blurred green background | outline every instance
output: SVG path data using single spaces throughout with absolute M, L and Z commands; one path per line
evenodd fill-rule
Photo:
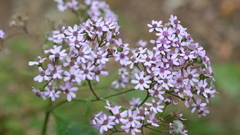
M 134 46 L 139 39 L 148 40 L 156 38 L 153 34 L 148 33 L 148 29 L 146 24 L 151 23 L 151 20 L 162 20 L 166 23 L 171 14 L 176 15 L 195 41 L 200 43 L 207 51 L 207 55 L 210 57 L 215 75 L 215 84 L 219 93 L 216 97 L 211 100 L 210 108 L 210 114 L 199 119 L 196 114 L 191 114 L 189 110 L 182 108 L 185 113 L 185 115 L 189 120 L 185 123 L 190 135 L 234 135 L 240 134 L 240 57 L 240 0 L 147 0 L 117 0 L 107 0 L 111 8 L 119 17 L 119 21 L 121 36 L 124 42 Z M 57 10 L 56 3 L 52 0 L 0 0 L 0 29 L 4 30 L 7 36 L 13 35 L 1 44 L 0 61 L 0 135 L 37 135 L 41 133 L 44 117 L 44 112 L 48 102 L 35 97 L 31 87 L 39 85 L 32 80 L 37 74 L 36 67 L 28 67 L 28 61 L 34 60 L 37 56 L 42 55 L 42 44 L 44 41 L 45 35 L 51 28 L 51 21 L 58 23 L 63 20 L 70 24 L 77 23 L 76 18 L 71 12 L 67 11 L 62 13 Z M 90 119 L 82 117 L 86 110 L 85 103 L 80 103 L 72 102 L 59 107 L 55 112 L 68 119 L 73 120 L 78 123 L 88 123 Z M 27 27 L 31 36 L 37 38 L 32 38 L 28 35 L 24 34 L 21 29 L 8 27 L 13 15 L 28 15 L 29 19 Z M 51 115 L 49 123 L 48 134 L 55 134 L 55 121 L 53 116 Z M 104 103 L 97 104 L 93 103 L 94 107 L 91 109 L 91 113 L 95 113 L 100 110 Z M 111 75 L 105 82 L 103 86 L 99 86 L 99 93 L 104 93 L 101 88 L 107 86 L 112 80 Z M 84 90 L 79 93 L 80 97 L 83 97 L 89 93 Z

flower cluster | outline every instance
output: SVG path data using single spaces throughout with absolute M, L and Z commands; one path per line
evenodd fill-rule
M 76 0 L 66 0 L 68 1 L 64 0 L 53 0 L 58 3 L 58 6 L 57 6 L 60 12 L 61 11 L 62 12 L 68 9 L 73 9 L 71 10 L 75 11 L 79 9 L 78 5 L 79 7 L 79 2 Z
M 84 7 L 88 8 L 86 12 L 90 18 L 94 20 L 95 19 L 102 17 L 103 17 L 104 20 L 108 20 L 110 17 L 113 21 L 117 21 L 118 18 L 116 14 L 110 9 L 108 3 L 107 5 L 106 1 L 98 0 L 84 0 L 84 4 L 82 3 L 81 2 L 82 6 L 77 0 L 53 0 L 58 3 L 57 8 L 58 6 L 58 10 L 62 12 L 68 9 L 72 9 L 70 10 L 76 11 Z
M 30 61 L 29 66 L 38 65 L 39 74 L 33 80 L 40 83 L 43 82 L 48 82 L 41 91 L 43 92 L 39 93 L 34 87 L 34 91 L 38 97 L 40 94 L 42 97 L 46 96 L 50 97 L 54 101 L 63 91 L 67 96 L 67 100 L 71 102 L 71 99 L 76 97 L 74 92 L 78 90 L 78 87 L 73 87 L 76 85 L 80 85 L 82 81 L 86 80 L 89 81 L 94 80 L 98 82 L 100 81 L 100 76 L 105 76 L 109 73 L 105 70 L 105 66 L 109 59 L 109 58 L 117 55 L 119 55 L 112 50 L 116 50 L 118 46 L 123 44 L 118 44 L 118 40 L 114 39 L 119 33 L 119 27 L 117 23 L 110 20 L 106 22 L 101 18 L 95 20 L 88 20 L 80 25 L 68 26 L 68 28 L 63 27 L 61 30 L 56 30 L 52 32 L 52 36 L 48 39 L 52 41 L 57 44 L 44 51 L 46 57 L 42 59 L 39 55 L 35 61 Z M 58 87 L 59 83 L 64 84 Z
M 149 32 L 156 32 L 157 39 L 149 41 L 153 44 L 152 50 L 141 46 L 131 51 L 128 50 L 127 45 L 123 46 L 123 51 L 119 54 L 120 58 L 114 55 L 123 67 L 119 70 L 120 79 L 112 83 L 115 88 L 126 88 L 129 79 L 131 78 L 131 84 L 135 84 L 134 89 L 137 90 L 146 91 L 146 97 L 142 102 L 138 101 L 134 106 L 128 107 L 131 108 L 120 113 L 119 108 L 122 106 L 109 105 L 114 108 L 106 108 L 111 111 L 111 115 L 105 117 L 111 122 L 111 126 L 102 130 L 102 126 L 96 119 L 100 119 L 102 115 L 93 119 L 97 121 L 95 125 L 100 125 L 100 132 L 106 131 L 111 128 L 112 128 L 117 124 L 116 120 L 120 121 L 122 129 L 126 132 L 131 132 L 133 135 L 136 132 L 140 132 L 142 127 L 147 127 L 149 123 L 153 127 L 159 127 L 163 122 L 155 116 L 161 114 L 166 107 L 171 104 L 176 105 L 180 102 L 184 102 L 186 108 L 192 108 L 192 113 L 197 111 L 199 117 L 204 116 L 209 112 L 207 105 L 216 92 L 215 88 L 213 84 L 214 81 L 212 68 L 210 64 L 210 59 L 206 56 L 206 52 L 199 44 L 194 42 L 190 35 L 186 32 L 186 28 L 183 28 L 176 16 L 170 16 L 170 23 L 162 24 L 162 21 L 152 21 L 152 24 L 147 24 L 150 28 Z M 177 114 L 176 120 L 169 124 L 169 128 L 173 128 L 173 130 L 169 130 L 169 133 L 178 133 L 185 134 L 188 132 L 184 128 L 184 126 L 180 120 L 183 120 L 182 115 Z M 115 128 L 110 130 L 113 132 L 121 132 Z M 130 76 L 129 72 L 132 72 L 134 76 Z M 128 57 L 129 51 L 133 54 Z M 205 102 L 201 100 L 205 98 Z M 116 106 L 118 109 L 114 109 Z
M 170 105 L 176 106 L 180 103 L 184 104 L 186 108 L 190 108 L 192 113 L 197 112 L 199 117 L 204 116 L 209 112 L 207 105 L 212 97 L 217 93 L 213 84 L 214 80 L 210 60 L 206 55 L 206 51 L 198 43 L 194 42 L 190 35 L 180 23 L 176 16 L 171 15 L 168 23 L 163 24 L 162 21 L 154 21 L 146 26 L 150 28 L 149 32 L 155 32 L 157 37 L 155 40 L 150 40 L 152 45 L 147 45 L 146 41 L 141 40 L 137 43 L 138 47 L 134 49 L 130 49 L 129 44 L 123 42 L 122 38 L 118 38 L 120 25 L 116 22 L 117 17 L 109 8 L 106 2 L 97 0 L 85 0 L 85 4 L 88 6 L 87 13 L 91 19 L 73 26 L 64 26 L 60 29 L 52 31 L 51 35 L 47 39 L 55 44 L 49 48 L 44 50 L 45 57 L 38 56 L 36 60 L 29 62 L 29 66 L 37 65 L 39 73 L 33 80 L 45 85 L 41 88 L 37 89 L 33 87 L 33 92 L 44 100 L 48 97 L 54 102 L 63 92 L 66 96 L 68 102 L 77 97 L 76 93 L 83 81 L 87 82 L 91 91 L 95 97 L 95 100 L 106 100 L 106 104 L 105 108 L 111 113 L 109 114 L 102 112 L 91 116 L 91 124 L 98 129 L 101 134 L 105 132 L 124 132 L 134 134 L 144 132 L 143 128 L 145 128 L 156 131 L 160 133 L 174 133 L 187 134 L 187 130 L 182 122 L 187 119 L 182 118 L 183 114 L 179 111 L 168 114 L 164 114 L 166 107 Z M 106 65 L 110 60 L 114 60 L 118 63 L 120 67 L 118 71 L 119 78 L 111 83 L 114 89 L 123 90 L 127 90 L 114 95 L 121 94 L 132 91 L 139 91 L 146 95 L 144 99 L 134 98 L 129 102 L 130 106 L 122 106 L 111 103 L 103 97 L 100 98 L 93 90 L 91 85 L 91 81 L 100 82 L 100 76 L 107 76 L 109 72 Z M 79 9 L 79 3 L 75 0 L 64 1 L 62 0 L 55 0 L 58 4 L 59 11 L 63 11 L 69 8 L 75 11 Z M 169 116 L 174 116 L 170 122 L 164 120 Z M 148 49 L 147 46 L 153 46 Z M 164 127 L 164 130 L 158 130 Z

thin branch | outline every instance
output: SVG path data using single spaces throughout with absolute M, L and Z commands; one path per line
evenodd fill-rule
M 147 95 L 143 101 L 137 106 L 140 107 L 147 101 L 147 100 L 150 96 L 149 92 L 147 90 Z
M 91 84 L 90 80 L 87 80 L 89 86 L 91 91 L 98 101 L 99 99 L 100 101 L 100 99 L 94 91 Z

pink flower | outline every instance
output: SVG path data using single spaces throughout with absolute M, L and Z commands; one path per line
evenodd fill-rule
M 149 120 L 146 121 L 151 124 L 151 125 L 155 127 L 159 127 L 159 122 L 155 117 L 156 113 L 153 113 L 149 115 Z
M 153 97 L 152 99 L 152 103 L 145 102 L 145 106 L 146 105 L 150 107 L 150 111 L 155 112 L 153 113 L 163 112 L 162 108 L 164 108 L 164 105 L 160 105 L 162 102 L 162 100 L 159 100 L 157 103 Z
M 0 39 L 4 37 L 5 34 L 3 30 L 0 30 Z
M 40 91 L 40 90 L 33 87 L 32 86 L 32 90 L 36 95 L 38 97 L 42 97 L 45 101 L 46 99 L 46 97 L 45 92 Z
M 103 114 L 101 115 L 100 116 L 98 120 L 97 118 L 97 124 L 101 125 L 100 126 L 100 132 L 101 134 L 105 132 L 105 131 L 109 131 L 107 130 L 113 128 L 113 127 L 115 124 L 115 122 L 113 122 L 113 117 L 109 116 L 105 115 L 107 114 Z
M 141 72 L 138 74 L 139 73 L 135 73 L 135 76 L 137 80 L 131 80 L 131 83 L 136 84 L 137 84 L 135 87 L 135 89 L 145 90 L 143 89 L 148 88 L 149 88 L 149 84 L 153 81 L 149 80 L 151 77 L 149 76 L 144 77 L 144 72 L 143 71 Z
M 40 75 L 36 76 L 34 79 L 34 81 L 42 82 L 44 80 L 45 81 L 49 81 L 50 79 L 51 78 L 47 76 L 50 75 L 46 73 L 48 72 L 46 72 L 41 68 L 43 67 L 38 67 L 38 69 L 40 73 Z
M 47 58 L 43 58 L 42 60 L 41 56 L 38 56 L 36 60 L 34 61 L 30 61 L 28 65 L 31 66 L 35 65 L 39 65 L 39 64 L 44 62 L 46 59 Z
M 61 85 L 60 87 L 64 92 L 67 96 L 67 99 L 69 102 L 73 99 L 71 98 L 76 98 L 76 94 L 74 92 L 78 90 L 78 88 L 77 87 L 73 87 L 73 83 L 67 82 L 66 81 L 65 86 Z
M 161 28 L 162 26 L 162 21 L 158 21 L 152 20 L 152 24 L 147 24 L 147 26 L 151 28 L 149 31 L 149 32 L 153 32 L 154 30 L 158 31 L 160 26 Z
M 64 71 L 65 76 L 64 81 L 68 81 L 77 82 L 79 84 L 80 84 L 82 80 L 82 75 L 81 77 L 80 70 L 78 69 L 73 68 L 75 67 L 71 67 L 69 71 Z

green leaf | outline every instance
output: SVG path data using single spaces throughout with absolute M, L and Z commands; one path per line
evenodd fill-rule
M 91 101 L 93 98 L 94 97 L 90 97 L 87 99 L 86 106 L 86 111 L 84 115 L 85 117 L 88 116 L 89 116 L 90 112 L 90 110 L 91 106 L 90 108 Z
M 61 117 L 56 115 L 57 114 L 54 114 L 56 123 L 56 131 L 57 135 L 98 135 L 98 133 L 92 126 L 88 125 L 81 125 L 75 122 Z

